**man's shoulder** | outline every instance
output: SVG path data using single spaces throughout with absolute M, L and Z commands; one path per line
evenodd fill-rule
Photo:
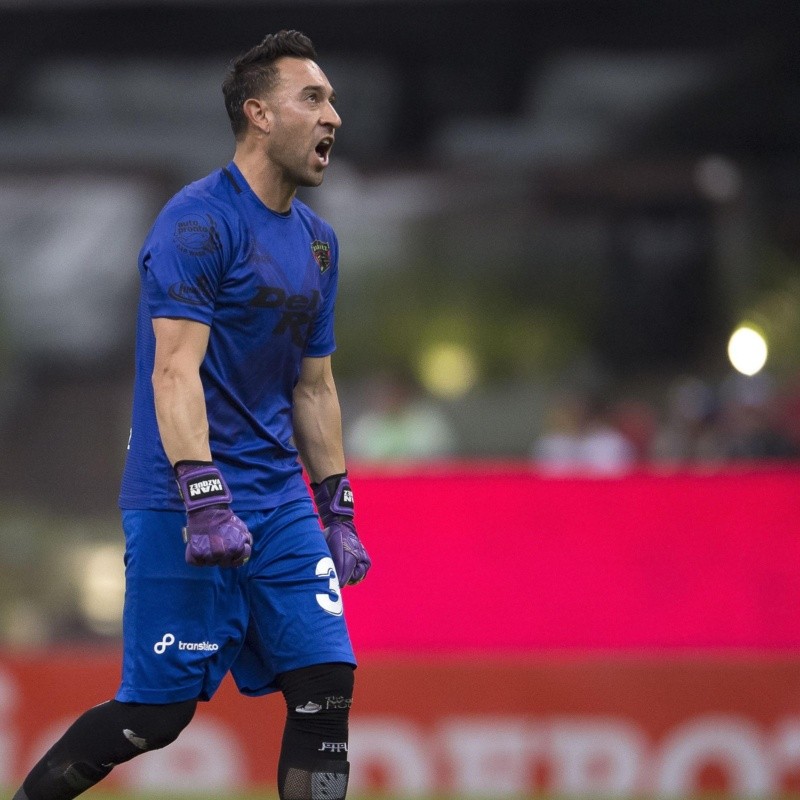
M 211 211 L 219 214 L 228 215 L 235 213 L 235 207 L 231 200 L 230 189 L 226 184 L 227 180 L 222 169 L 218 169 L 210 174 L 183 187 L 165 204 L 164 211 L 186 210 Z
M 237 210 L 226 189 L 223 170 L 218 170 L 209 175 L 183 187 L 166 202 L 157 216 L 145 240 L 141 253 L 162 247 L 165 242 L 170 242 L 182 253 L 193 256 L 208 255 L 215 253 L 231 253 L 241 239 L 242 226 Z
M 185 186 L 173 195 L 165 204 L 158 215 L 154 228 L 155 232 L 175 229 L 175 236 L 179 238 L 186 237 L 190 239 L 195 238 L 204 231 L 209 232 L 227 230 L 233 233 L 239 229 L 238 212 L 224 183 L 224 174 L 222 170 L 217 170 L 209 175 Z

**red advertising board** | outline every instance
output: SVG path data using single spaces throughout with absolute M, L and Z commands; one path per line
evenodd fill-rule
M 366 583 L 344 590 L 350 629 L 360 656 L 350 740 L 353 793 L 377 789 L 408 798 L 446 791 L 460 797 L 509 797 L 546 791 L 566 796 L 684 796 L 704 788 L 761 798 L 800 788 L 800 472 L 772 470 L 705 475 L 638 475 L 616 480 L 545 479 L 518 467 L 476 470 L 444 468 L 376 475 L 353 469 L 359 527 L 375 561 Z M 171 747 L 144 755 L 114 770 L 110 784 L 142 791 L 234 791 L 273 783 L 283 716 L 282 698 L 244 699 L 228 680 Z M 0 654 L 0 784 L 13 785 L 80 711 L 113 695 L 120 677 L 117 648 L 92 652 L 49 651 Z
M 547 791 L 562 796 L 685 796 L 701 790 L 718 790 L 734 796 L 772 797 L 783 791 L 800 791 L 800 657 L 739 655 L 648 656 L 577 654 L 487 658 L 364 657 L 358 671 L 350 738 L 353 794 L 374 789 L 409 798 L 448 791 L 458 797 L 513 797 Z M 166 750 L 149 752 L 113 771 L 108 785 L 147 792 L 229 792 L 274 784 L 283 713 L 281 697 L 244 698 L 227 679 L 213 700 L 203 705 L 189 727 Z M 118 681 L 118 658 L 115 652 L 84 654 L 64 652 L 0 658 L 0 784 L 13 785 L 82 710 L 113 695 Z
M 620 479 L 548 479 L 514 465 L 487 470 L 448 466 L 421 471 L 378 474 L 352 471 L 358 526 L 375 562 L 371 576 L 363 585 L 346 592 L 346 605 L 353 636 L 361 651 L 524 652 L 546 648 L 800 648 L 800 470 L 767 469 L 706 474 L 639 474 Z

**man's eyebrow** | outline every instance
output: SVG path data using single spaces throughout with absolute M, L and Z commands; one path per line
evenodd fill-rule
M 319 84 L 314 85 L 308 85 L 303 88 L 302 92 L 316 91 L 325 94 L 326 92 L 326 86 Z M 329 102 L 334 103 L 336 100 L 336 95 L 335 91 L 331 90 L 329 97 Z

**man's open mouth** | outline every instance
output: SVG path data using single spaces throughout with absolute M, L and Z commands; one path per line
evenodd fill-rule
M 315 149 L 315 151 L 320 160 L 323 165 L 328 165 L 330 151 L 333 145 L 333 137 L 324 137 L 318 144 Z

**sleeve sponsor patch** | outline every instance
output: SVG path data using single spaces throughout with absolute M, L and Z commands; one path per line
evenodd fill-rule
M 173 240 L 176 246 L 180 251 L 193 256 L 201 256 L 221 250 L 221 243 L 216 222 L 210 214 L 194 213 L 185 216 L 178 220 L 175 226 Z
M 191 283 L 184 281 L 179 281 L 169 286 L 168 293 L 170 298 L 184 304 L 201 306 L 210 303 L 213 299 L 213 292 L 208 280 L 204 276 L 200 276 L 195 283 Z

